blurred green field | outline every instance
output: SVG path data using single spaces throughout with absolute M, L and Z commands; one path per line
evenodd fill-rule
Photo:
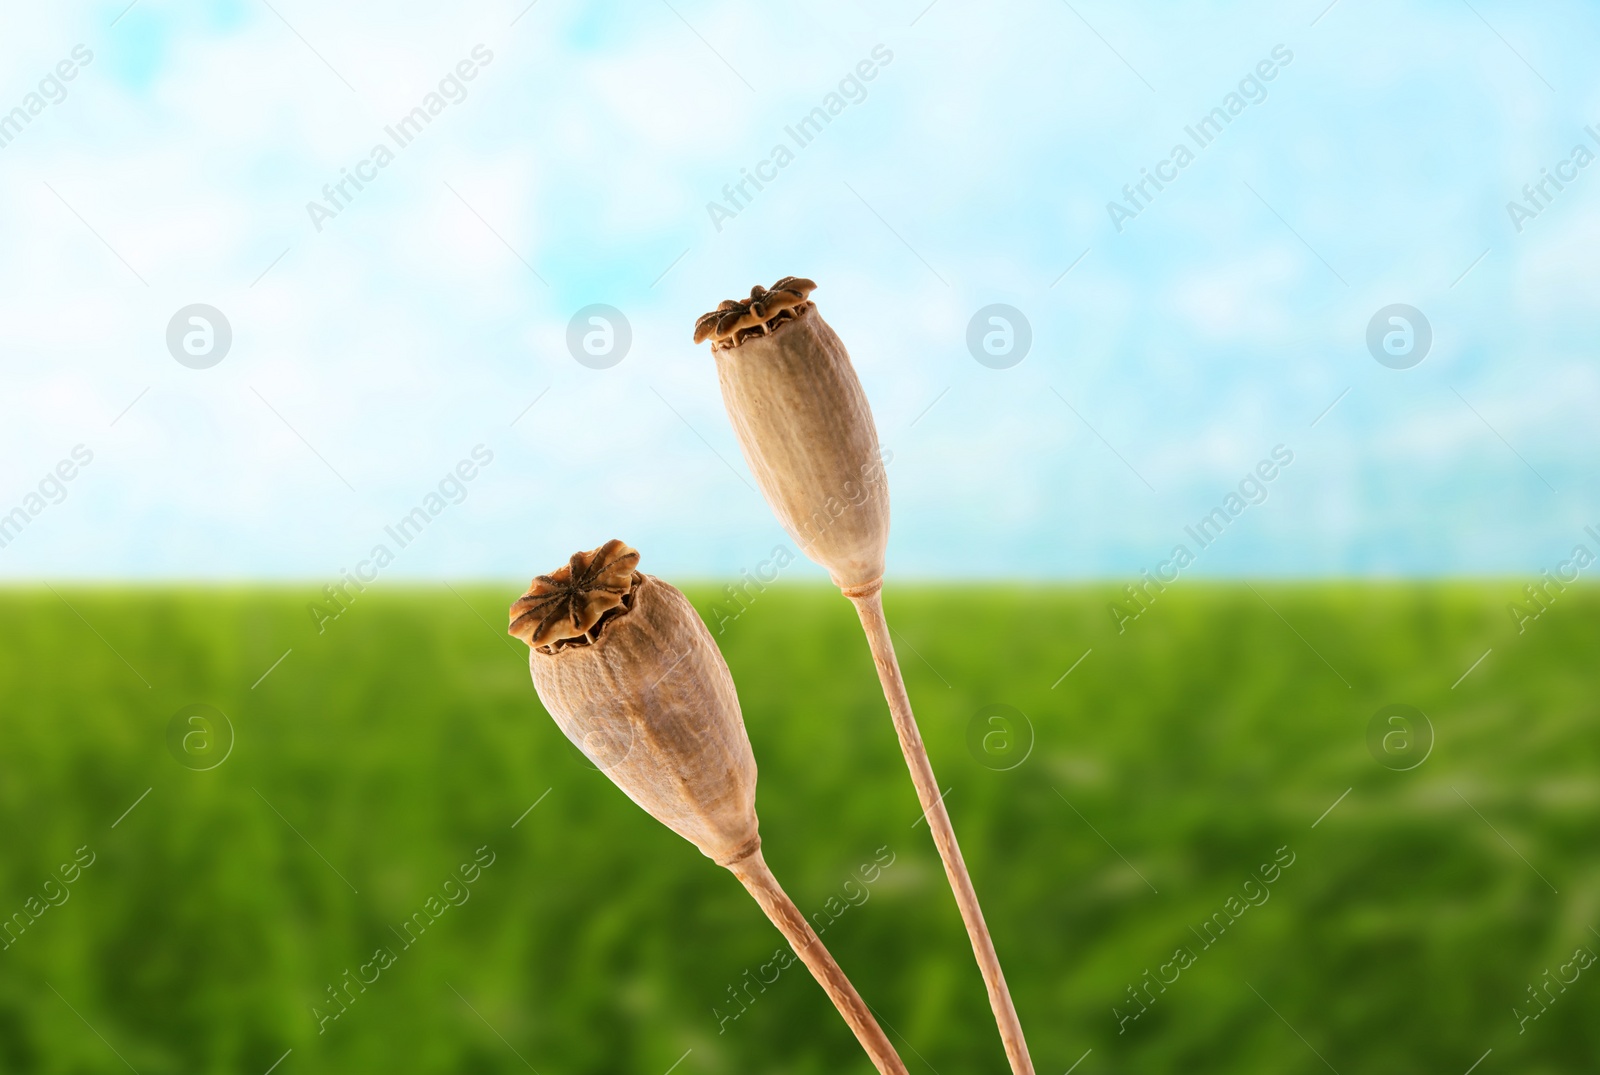
M 318 635 L 301 589 L 14 589 L 0 592 L 0 911 L 18 932 L 0 955 L 0 1071 L 26 1073 L 246 1073 L 451 1072 L 816 1073 L 871 1070 L 843 1024 L 798 963 L 765 988 L 756 980 L 782 941 L 734 880 L 635 807 L 566 745 L 530 688 L 524 647 L 502 634 L 511 585 L 371 591 Z M 1592 1072 L 1600 1061 L 1600 966 L 1574 973 L 1574 949 L 1599 953 L 1600 593 L 1570 589 L 1520 636 L 1505 611 L 1518 583 L 1465 585 L 1176 585 L 1119 636 L 1106 609 L 1113 588 L 890 587 L 885 598 L 912 696 L 1041 1073 L 1405 1073 Z M 768 861 L 804 911 L 828 916 L 824 940 L 878 1012 L 913 1073 L 1005 1070 L 977 973 L 903 765 L 852 610 L 834 591 L 773 588 L 721 634 L 761 770 L 758 804 Z M 231 752 L 214 769 L 187 769 L 168 747 L 169 720 L 194 702 L 220 708 L 235 730 Z M 1437 737 L 1425 761 L 1403 736 L 1389 742 L 1408 772 L 1382 766 L 1367 745 L 1370 718 L 1391 702 L 1418 707 Z M 980 723 L 993 703 L 1025 713 L 1035 741 L 1024 759 L 1025 730 Z M 396 932 L 427 907 L 442 911 L 424 933 Z M 482 866 L 471 885 L 445 884 L 476 855 Z M 869 887 L 858 872 L 880 855 L 894 860 Z M 1207 948 L 1201 926 L 1235 919 Z M 689 590 L 706 615 L 717 589 Z

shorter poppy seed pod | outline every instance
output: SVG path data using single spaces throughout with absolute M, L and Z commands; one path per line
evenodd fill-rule
M 754 801 L 757 771 L 731 675 L 706 626 L 680 591 L 657 578 L 635 571 L 640 554 L 615 539 L 591 552 L 574 554 L 568 565 L 534 580 L 529 592 L 512 606 L 510 633 L 530 644 L 530 672 L 539 697 L 562 731 L 638 805 L 723 866 L 745 858 L 760 847 Z
M 723 399 L 745 459 L 780 523 L 809 558 L 828 570 L 835 584 L 850 590 L 876 584 L 883 575 L 890 518 L 888 488 L 872 413 L 845 346 L 808 297 L 816 285 L 810 280 L 786 276 L 769 290 L 756 285 L 747 300 L 728 300 L 696 322 L 695 342 L 711 341 Z
M 729 670 L 703 622 L 680 591 L 654 577 L 637 572 L 639 553 L 614 539 L 591 552 L 574 554 L 566 566 L 534 580 L 529 592 L 512 604 L 510 633 L 529 643 L 531 675 L 539 696 L 564 733 L 636 803 L 730 871 L 745 886 L 823 988 L 881 1075 L 907 1075 L 907 1070 L 868 1007 L 764 862 L 754 806 L 756 767 Z

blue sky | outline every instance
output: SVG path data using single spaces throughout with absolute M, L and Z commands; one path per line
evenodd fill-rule
M 1216 576 L 1537 575 L 1598 529 L 1600 163 L 1578 168 L 1517 231 L 1506 205 L 1585 145 L 1600 154 L 1600 95 L 1592 75 L 1600 15 L 1580 3 L 1117 4 L 1097 2 L 811 4 L 777 24 L 768 11 L 730 2 L 362 4 L 118 2 L 0 16 L 0 112 L 20 106 L 79 44 L 94 56 L 0 151 L 0 377 L 0 514 L 22 505 L 80 444 L 94 456 L 0 552 L 0 577 L 338 579 L 480 444 L 494 457 L 385 571 L 388 577 L 525 577 L 616 535 L 642 549 L 645 569 L 679 579 L 736 574 L 786 539 L 750 486 L 692 320 L 720 299 L 791 273 L 816 279 L 818 307 L 850 347 L 892 457 L 892 574 L 1129 579 L 1160 561 L 1279 444 L 1294 456 L 1191 569 Z M 1107 207 L 1234 92 L 1254 99 L 1119 231 Z M 1368 322 L 1392 303 L 1418 308 L 1432 325 L 1432 350 L 1413 369 L 1387 369 L 1367 349 Z M 220 364 L 193 370 L 168 353 L 168 321 L 195 302 L 223 311 L 234 339 Z M 595 302 L 623 311 L 633 343 L 619 364 L 594 370 L 568 352 L 568 321 Z M 996 302 L 1021 311 L 1033 340 L 1021 363 L 994 370 L 968 352 L 968 322 Z M 731 217 L 707 206 L 764 161 L 833 92 L 840 112 Z M 362 167 L 374 178 L 317 228 L 306 205 Z M 384 132 L 438 92 L 440 113 L 403 149 Z M 383 143 L 394 160 L 364 167 Z

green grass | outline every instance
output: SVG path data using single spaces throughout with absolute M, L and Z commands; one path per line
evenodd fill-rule
M 501 629 L 514 586 L 370 592 L 318 636 L 297 589 L 0 591 L 0 917 L 18 914 L 80 846 L 96 859 L 0 957 L 0 1071 L 257 1074 L 292 1049 L 276 1073 L 399 1071 L 661 1074 L 688 1051 L 676 1074 L 868 1071 L 849 1033 L 798 963 L 719 1025 L 782 942 L 737 883 L 582 764 L 537 703 L 521 649 Z M 1600 593 L 1570 589 L 1520 636 L 1504 610 L 1519 585 L 1176 586 L 1118 636 L 1105 609 L 1112 589 L 889 588 L 886 599 L 910 690 L 1041 1073 L 1098 1073 L 1325 1072 L 1460 1074 L 1491 1047 L 1479 1074 L 1589 1071 L 1600 1052 L 1600 965 L 1586 970 L 1533 1021 L 1527 991 L 1583 947 L 1600 952 L 1600 868 L 1596 863 Z M 846 907 L 823 938 L 887 1025 L 912 1072 L 1000 1072 L 1004 1066 L 978 976 L 900 757 L 853 613 L 835 592 L 770 589 L 718 639 L 735 674 L 761 773 L 758 802 L 768 862 L 807 913 Z M 1367 750 L 1368 719 L 1389 702 L 1420 707 L 1437 733 L 1431 755 L 1410 772 L 1382 767 Z M 230 756 L 209 772 L 183 768 L 166 746 L 169 717 L 196 701 L 221 708 L 237 733 Z M 1037 742 L 1020 766 L 997 772 L 967 749 L 972 717 L 994 702 L 1025 713 Z M 483 847 L 494 863 L 408 948 L 394 931 Z M 1294 863 L 1208 948 L 1194 932 L 1283 847 Z M 318 1033 L 328 990 L 383 946 L 397 958 Z M 1193 959 L 1136 1020 L 1127 994 L 1182 946 Z M 883 848 L 895 857 L 860 905 L 854 875 Z M 716 595 L 690 591 L 704 614 Z

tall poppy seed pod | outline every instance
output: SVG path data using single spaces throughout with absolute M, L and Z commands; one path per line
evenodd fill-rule
M 638 572 L 639 553 L 614 539 L 592 551 L 575 553 L 565 567 L 535 578 L 528 592 L 511 606 L 509 632 L 529 644 L 531 677 L 540 698 L 563 732 L 637 804 L 732 873 L 742 882 L 827 992 L 879 1071 L 887 1075 L 906 1075 L 906 1069 L 864 1002 L 764 863 L 755 808 L 756 767 L 731 674 L 707 628 L 682 593 L 660 579 Z
M 982 974 L 1001 1040 L 1014 1075 L 1033 1075 L 1034 1070 L 1019 1020 L 904 686 L 881 597 L 889 519 L 888 493 L 871 412 L 845 347 L 808 298 L 816 286 L 812 280 L 785 276 L 770 289 L 754 286 L 748 299 L 727 300 L 695 322 L 695 342 L 711 341 L 724 401 L 745 458 L 778 519 L 809 557 L 824 567 L 854 605 L 863 626 L 899 742 Z
M 845 347 L 808 298 L 815 285 L 809 280 L 786 276 L 770 290 L 756 286 L 747 300 L 726 301 L 696 323 L 695 342 L 711 339 L 722 395 L 745 459 L 781 524 L 809 558 L 828 570 L 836 586 L 857 588 L 877 581 L 883 574 L 890 513 L 877 435 L 868 402 Z

